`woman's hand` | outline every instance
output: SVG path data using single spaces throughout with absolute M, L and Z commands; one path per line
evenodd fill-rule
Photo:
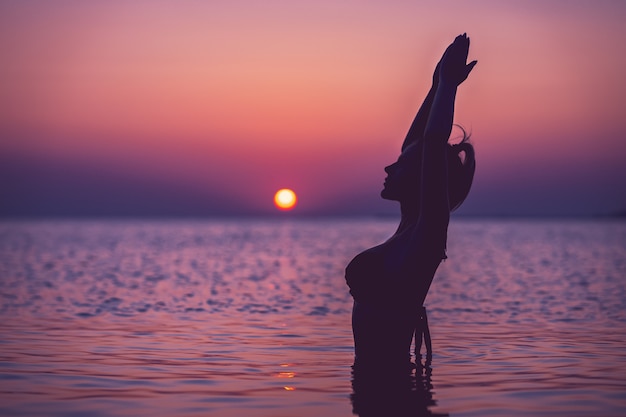
M 470 41 L 465 33 L 456 37 L 454 41 L 446 50 L 434 73 L 439 73 L 439 82 L 456 86 L 460 85 L 468 76 L 478 61 L 473 61 L 467 64 L 467 59 Z

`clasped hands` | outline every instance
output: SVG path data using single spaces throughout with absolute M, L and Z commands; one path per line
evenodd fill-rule
M 467 59 L 469 50 L 470 40 L 465 33 L 456 37 L 453 43 L 448 46 L 437 66 L 432 80 L 436 84 L 445 84 L 457 86 L 461 84 L 468 76 L 476 64 L 476 59 L 468 64 Z

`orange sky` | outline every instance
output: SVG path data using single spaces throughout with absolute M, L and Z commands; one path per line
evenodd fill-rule
M 298 210 L 304 213 L 394 211 L 393 203 L 378 202 L 386 165 L 395 158 L 404 135 L 428 88 L 433 68 L 445 47 L 458 33 L 467 32 L 472 40 L 470 58 L 480 61 L 458 95 L 456 121 L 471 130 L 478 154 L 477 184 L 464 209 L 469 214 L 566 214 L 606 212 L 626 208 L 626 176 L 622 164 L 626 119 L 620 100 L 626 93 L 623 77 L 626 4 L 620 1 L 491 1 L 240 1 L 7 1 L 0 3 L 0 156 L 12 166 L 0 172 L 11 185 L 4 198 L 14 201 L 41 188 L 72 188 L 62 177 L 53 185 L 30 175 L 33 165 L 47 165 L 51 171 L 72 167 L 72 171 L 119 181 L 161 185 L 165 196 L 172 188 L 203 196 L 199 208 L 226 195 L 243 212 L 273 212 L 273 192 L 280 187 L 294 188 L 299 195 Z M 35 200 L 45 206 L 50 196 Z

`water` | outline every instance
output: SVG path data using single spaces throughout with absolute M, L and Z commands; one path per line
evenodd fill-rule
M 357 220 L 289 221 L 245 220 L 215 221 L 52 221 L 0 223 L 0 415 L 93 416 L 350 416 L 355 410 L 372 416 L 362 402 L 365 396 L 353 396 L 351 369 L 353 349 L 350 324 L 351 300 L 344 283 L 343 268 L 356 253 L 385 239 L 396 228 L 392 220 Z M 451 224 L 447 261 L 441 265 L 426 302 L 433 339 L 433 362 L 418 371 L 414 402 L 404 415 L 497 416 L 626 416 L 626 222 L 543 221 L 455 221 Z M 375 392 L 369 397 L 392 409 L 397 399 Z

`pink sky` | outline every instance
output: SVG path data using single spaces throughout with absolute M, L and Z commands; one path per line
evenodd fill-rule
M 299 194 L 298 210 L 303 213 L 392 212 L 398 208 L 377 198 L 384 178 L 383 167 L 395 159 L 406 131 L 429 86 L 432 70 L 445 46 L 458 34 L 466 31 L 472 39 L 470 58 L 480 61 L 458 95 L 456 121 L 470 130 L 479 156 L 475 187 L 463 211 L 476 214 L 570 214 L 603 213 L 626 208 L 626 174 L 621 161 L 625 152 L 626 116 L 620 101 L 626 94 L 623 77 L 626 4 L 620 1 L 476 1 L 240 1 L 4 1 L 0 6 L 0 157 L 5 165 L 0 195 L 14 203 L 5 213 L 28 212 L 28 204 L 62 208 L 53 191 L 41 194 L 42 188 L 72 194 L 73 177 L 95 178 L 94 187 L 107 183 L 104 193 L 120 184 L 152 187 L 166 199 L 173 190 L 190 196 L 185 202 L 209 213 L 214 205 L 225 211 L 264 213 L 274 211 L 272 197 L 277 188 L 291 187 Z

